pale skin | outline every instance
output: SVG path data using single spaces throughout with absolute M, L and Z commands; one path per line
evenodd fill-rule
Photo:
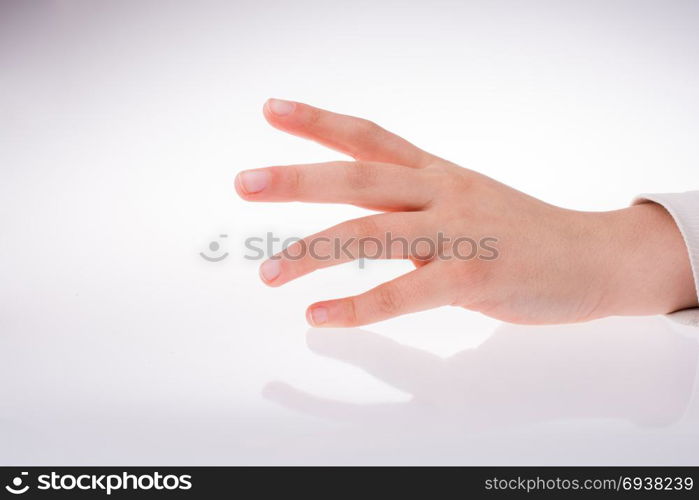
M 608 212 L 583 212 L 553 206 L 516 190 L 475 171 L 461 167 L 422 150 L 367 120 L 334 113 L 301 103 L 271 99 L 264 104 L 264 116 L 271 125 L 283 131 L 312 140 L 355 158 L 351 161 L 269 167 L 240 172 L 235 183 L 239 196 L 253 202 L 306 202 L 351 204 L 375 210 L 380 213 L 344 222 L 304 239 L 306 245 L 317 239 L 316 253 L 326 252 L 328 258 L 294 254 L 292 248 L 265 261 L 260 268 L 261 279 L 270 286 L 279 286 L 316 270 L 349 261 L 345 255 L 332 255 L 326 241 L 374 237 L 383 242 L 387 232 L 411 242 L 421 238 L 436 241 L 440 233 L 450 238 L 496 238 L 497 259 L 453 258 L 448 250 L 437 256 L 419 245 L 407 250 L 379 248 L 378 258 L 408 258 L 416 265 L 414 270 L 356 296 L 320 301 L 308 307 L 306 318 L 315 327 L 343 327 L 358 326 L 445 305 L 461 306 L 507 322 L 533 324 L 580 322 L 612 315 L 644 315 L 661 314 L 697 306 L 697 297 L 686 246 L 673 218 L 658 204 L 644 203 Z

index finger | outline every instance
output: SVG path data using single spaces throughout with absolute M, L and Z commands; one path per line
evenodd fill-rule
M 424 151 L 402 138 L 382 128 L 371 121 L 351 116 L 331 112 L 302 103 L 275 99 L 269 99 L 265 104 L 263 110 L 266 119 L 274 127 L 297 136 L 313 140 L 328 147 L 349 155 L 358 160 L 363 160 L 392 163 L 419 168 L 427 166 L 437 158 Z

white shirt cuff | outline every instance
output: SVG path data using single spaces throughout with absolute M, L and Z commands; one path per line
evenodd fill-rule
M 650 201 L 660 204 L 670 213 L 678 227 L 684 239 L 687 248 L 694 280 L 697 296 L 699 301 L 699 191 L 688 191 L 679 193 L 642 194 L 633 200 L 633 204 L 637 204 Z M 699 308 L 693 308 L 669 314 L 669 318 L 684 324 L 699 327 Z

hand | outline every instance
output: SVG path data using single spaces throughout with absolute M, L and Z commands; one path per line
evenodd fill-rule
M 687 252 L 681 236 L 670 215 L 660 206 L 649 202 L 610 212 L 583 212 L 554 207 L 471 170 L 466 169 L 428 153 L 371 122 L 322 110 L 300 103 L 271 99 L 263 107 L 268 123 L 281 130 L 313 140 L 353 157 L 356 161 L 271 167 L 241 172 L 236 179 L 236 192 L 247 201 L 346 203 L 377 210 L 381 213 L 347 221 L 298 242 L 261 264 L 260 275 L 268 285 L 277 286 L 321 268 L 362 257 L 411 259 L 417 269 L 356 296 L 319 302 L 308 307 L 307 318 L 313 326 L 357 326 L 443 305 L 461 306 L 513 323 L 554 323 L 577 322 L 612 315 L 660 314 L 698 305 Z

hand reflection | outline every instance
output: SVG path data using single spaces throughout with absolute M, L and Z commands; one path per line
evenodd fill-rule
M 626 419 L 642 425 L 667 425 L 684 414 L 694 388 L 699 348 L 697 340 L 675 332 L 663 318 L 612 318 L 584 324 L 540 327 L 503 324 L 479 347 L 444 358 L 398 343 L 376 334 L 356 329 L 320 330 L 310 329 L 307 334 L 308 347 L 316 353 L 355 365 L 381 380 L 414 396 L 407 403 L 355 404 L 316 397 L 281 382 L 269 383 L 264 390 L 265 397 L 285 407 L 308 414 L 333 419 L 375 424 L 402 425 L 406 423 L 468 425 L 473 429 L 524 424 L 559 419 Z

